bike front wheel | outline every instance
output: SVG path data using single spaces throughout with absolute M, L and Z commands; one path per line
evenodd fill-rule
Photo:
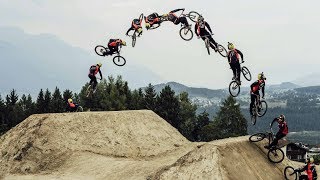
M 226 57 L 227 57 L 227 51 L 222 45 L 218 44 L 218 51 L 221 56 Z
M 286 180 L 297 180 L 297 176 L 298 177 L 296 172 L 293 170 L 295 170 L 292 166 L 289 166 L 285 167 L 284 171 L 284 175 Z
M 118 66 L 123 66 L 127 63 L 126 62 L 125 58 L 119 55 L 118 55 L 114 57 L 113 60 L 114 64 Z
M 251 81 L 251 77 L 252 79 L 251 74 L 248 68 L 244 66 L 241 68 L 241 71 L 246 80 Z
M 267 111 L 268 107 L 267 103 L 265 102 L 267 101 L 261 100 L 260 103 L 259 110 L 258 108 L 258 113 L 257 113 L 259 117 L 261 117 L 265 115 Z
M 101 45 L 97 45 L 95 48 L 95 51 L 97 55 L 101 56 L 105 56 L 106 51 L 107 53 L 107 48 L 105 48 L 105 47 Z
M 229 85 L 229 92 L 231 96 L 236 97 L 237 97 L 240 92 L 240 87 L 238 83 L 236 82 L 238 81 L 233 80 Z
M 257 133 L 255 134 L 254 134 L 249 137 L 249 141 L 252 142 L 257 142 L 262 141 L 265 137 L 266 139 L 266 134 L 264 133 Z
M 197 22 L 198 18 L 200 15 L 200 14 L 195 11 L 190 11 L 188 14 L 189 19 L 194 22 Z
M 77 112 L 83 112 L 83 110 L 82 106 L 78 106 L 77 108 Z
M 251 117 L 251 121 L 252 125 L 255 125 L 256 124 L 257 116 L 258 115 L 252 115 Z
M 280 148 L 276 147 L 271 147 L 267 154 L 268 156 L 269 161 L 273 162 L 274 163 L 279 163 L 283 161 L 284 157 L 284 153 Z
M 193 37 L 193 33 L 191 29 L 188 27 L 183 27 L 181 28 L 179 33 L 181 38 L 186 41 L 190 41 Z
M 157 24 L 153 24 L 149 29 L 153 30 L 154 29 L 158 29 L 156 28 L 160 27 L 160 23 L 155 23 Z

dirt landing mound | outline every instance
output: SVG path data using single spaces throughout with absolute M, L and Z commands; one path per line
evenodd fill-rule
M 283 179 L 282 173 L 285 166 L 291 164 L 286 158 L 282 164 L 274 164 L 269 162 L 266 156 L 266 150 L 262 147 L 264 143 L 250 143 L 247 136 L 220 140 L 207 143 L 192 143 L 185 139 L 178 131 L 157 115 L 151 111 L 142 110 L 140 111 L 105 112 L 94 112 L 59 114 L 53 114 L 33 115 L 1 137 L 0 138 L 0 179 L 16 180 L 15 179 L 32 180 L 55 179 L 66 180 L 115 179 L 132 180 L 170 179 L 174 180 L 179 179 L 183 180 L 190 179 L 224 179 L 229 180 L 240 179 Z

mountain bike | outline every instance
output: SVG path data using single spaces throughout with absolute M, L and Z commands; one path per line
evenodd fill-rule
M 210 55 L 210 50 L 211 46 L 210 45 L 211 43 L 208 37 L 214 35 L 212 34 L 207 34 L 209 35 L 199 36 L 201 37 L 205 37 L 204 43 L 205 41 L 205 46 L 209 55 Z M 218 47 L 217 46 L 218 50 L 215 52 L 219 52 L 220 55 L 224 57 L 227 57 L 227 52 L 225 48 L 221 45 L 217 43 Z
M 239 95 L 240 91 L 240 87 L 241 83 L 237 80 L 238 78 L 239 77 L 234 77 L 236 78 L 230 82 L 229 87 L 229 92 L 231 96 L 236 97 Z M 241 72 L 243 76 L 244 76 L 246 80 L 250 81 L 252 77 L 251 78 L 251 74 L 248 68 L 244 66 L 241 67 Z M 239 64 L 241 64 L 245 61 L 243 61 Z
M 191 29 L 191 25 L 188 26 L 184 25 L 180 25 L 182 26 L 179 32 L 180 36 L 183 40 L 190 41 L 193 37 L 193 31 Z M 198 17 L 200 16 L 200 14 L 194 11 L 191 11 L 187 14 L 182 13 L 184 12 L 183 10 L 180 16 L 186 17 L 190 19 L 191 21 L 196 22 Z
M 121 45 L 118 51 L 119 52 L 115 52 L 112 54 L 117 54 L 117 55 L 113 57 L 113 63 L 118 66 L 124 66 L 126 63 L 126 59 L 120 55 L 120 51 L 122 46 Z M 95 48 L 95 51 L 97 55 L 102 56 L 106 56 L 106 55 L 110 50 L 108 48 L 101 45 L 97 45 Z
M 132 47 L 135 47 L 137 35 L 136 36 L 137 31 L 136 29 L 132 35 L 127 35 L 132 38 Z M 138 37 L 139 37 L 139 36 L 138 35 Z
M 257 97 L 254 104 L 253 105 L 252 110 L 251 108 L 252 113 L 251 120 L 253 125 L 257 124 L 256 123 L 257 117 L 261 117 L 265 115 L 267 111 L 268 107 L 268 106 L 265 100 L 260 100 L 260 96 L 256 94 L 252 94 L 256 96 L 257 96 Z
M 267 156 L 269 160 L 270 161 L 274 163 L 279 163 L 283 161 L 284 157 L 284 152 L 277 146 L 271 146 L 268 151 Z M 270 126 L 270 131 L 265 133 L 257 133 L 250 136 L 249 139 L 250 142 L 257 142 L 261 141 L 266 138 L 268 138 L 268 144 L 270 145 L 273 140 L 274 140 L 274 136 L 275 136 L 273 132 L 272 131 L 271 124 Z
M 95 88 L 96 89 L 93 88 L 94 82 L 90 82 L 92 83 L 89 83 L 89 85 L 86 90 L 86 96 L 87 98 L 95 93 L 97 89 L 98 83 Z

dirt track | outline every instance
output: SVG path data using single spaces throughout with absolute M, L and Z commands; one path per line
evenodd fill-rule
M 277 166 L 269 162 L 261 143 L 257 144 L 248 143 L 248 136 L 220 140 L 207 143 L 191 143 L 181 135 L 178 131 L 157 115 L 151 111 L 143 110 L 139 111 L 105 112 L 90 112 L 78 113 L 33 115 L 11 130 L 0 138 L 0 179 L 74 179 L 199 179 L 283 179 L 282 172 L 286 164 L 292 164 L 287 160 Z

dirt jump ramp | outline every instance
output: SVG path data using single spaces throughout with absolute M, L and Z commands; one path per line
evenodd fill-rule
M 132 111 L 94 112 L 51 114 L 32 115 L 0 138 L 0 179 L 39 180 L 48 179 L 82 179 L 86 180 L 95 179 L 173 179 L 231 179 L 283 179 L 282 173 L 285 166 L 290 163 L 286 158 L 283 163 L 275 165 L 267 160 L 266 152 L 263 148 L 263 143 L 253 144 L 248 141 L 248 136 L 219 140 L 206 143 L 191 143 L 174 128 L 154 112 L 146 110 Z

